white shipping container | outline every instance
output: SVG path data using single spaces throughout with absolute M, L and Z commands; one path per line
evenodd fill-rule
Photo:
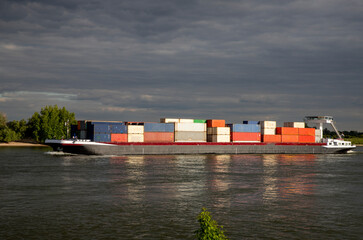
M 276 121 L 260 121 L 261 128 L 263 129 L 263 128 L 267 129 L 276 128 Z
M 315 136 L 315 142 L 317 143 L 321 143 L 321 140 L 322 138 L 318 136 Z
M 179 119 L 173 118 L 161 118 L 160 121 L 160 123 L 178 123 L 179 121 Z
M 222 135 L 216 134 L 214 135 L 208 135 L 207 138 L 208 142 L 230 142 L 230 135 L 226 135 L 224 134 Z
M 220 135 L 230 135 L 230 127 L 210 127 L 212 128 L 207 128 L 207 133 L 213 135 L 219 134 Z
M 175 132 L 174 139 L 175 137 L 175 142 L 206 142 L 207 138 L 207 136 L 206 132 L 186 131 L 182 131 L 178 132 Z
M 128 142 L 144 142 L 144 134 L 128 134 Z
M 288 127 L 299 128 L 305 128 L 305 123 L 303 122 L 284 122 L 284 127 Z
M 194 119 L 179 119 L 179 123 L 194 123 Z
M 187 131 L 188 132 L 206 132 L 206 124 L 204 123 L 175 123 L 175 132 Z
M 320 129 L 315 129 L 315 136 L 322 137 L 321 134 L 321 133 Z
M 128 125 L 127 128 L 128 134 L 143 134 L 144 132 L 144 126 L 142 125 Z
M 275 131 L 276 132 L 275 128 L 262 128 L 261 130 L 261 134 L 264 135 L 275 135 Z

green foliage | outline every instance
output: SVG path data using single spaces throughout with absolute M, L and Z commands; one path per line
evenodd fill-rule
M 7 119 L 5 114 L 1 112 L 0 113 L 0 129 L 4 129 L 2 128 L 6 127 L 6 125 Z
M 19 134 L 16 132 L 8 128 L 4 128 L 0 130 L 0 141 L 7 142 L 16 141 L 21 139 Z
M 59 139 L 67 137 L 68 130 L 71 124 L 76 124 L 75 114 L 67 111 L 64 107 L 60 109 L 57 105 L 52 106 L 47 106 L 41 109 L 40 113 L 34 113 L 32 117 L 29 120 L 27 126 L 28 128 L 27 135 L 39 142 L 44 142 L 45 139 Z
M 195 230 L 197 240 L 224 240 L 228 239 L 224 234 L 223 229 L 222 231 L 223 226 L 218 226 L 217 221 L 213 220 L 209 212 L 204 208 L 203 208 L 201 213 L 198 216 L 198 222 L 200 223 L 200 227 L 196 232 Z

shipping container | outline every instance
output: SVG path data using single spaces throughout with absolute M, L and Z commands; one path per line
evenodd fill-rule
M 94 136 L 94 141 L 97 142 L 110 142 L 111 140 L 111 135 L 108 133 L 96 133 L 95 131 Z
M 261 128 L 264 129 L 271 129 L 276 128 L 276 121 L 260 121 Z
M 259 125 L 260 123 L 260 121 L 243 121 L 243 124 L 252 124 Z
M 111 133 L 111 142 L 127 142 L 128 140 L 128 134 L 122 133 Z
M 277 127 L 276 130 L 276 135 L 298 135 L 299 133 L 299 132 L 298 128 L 288 127 Z
M 315 129 L 315 136 L 317 136 L 322 137 L 322 133 L 321 133 L 320 129 Z
M 93 123 L 94 132 L 101 132 L 110 133 L 110 129 L 108 123 Z
M 301 143 L 314 143 L 315 141 L 315 136 L 303 135 L 299 135 L 298 141 Z
M 194 119 L 194 123 L 207 123 L 207 120 L 199 119 Z
M 208 120 L 207 121 L 207 127 L 224 127 L 226 126 L 225 121 L 225 120 L 210 119 Z
M 260 133 L 261 131 L 260 125 L 254 124 L 227 124 L 227 125 L 231 130 L 229 131 L 234 132 L 245 132 Z
M 321 143 L 322 138 L 318 136 L 315 136 L 315 142 L 317 143 Z
M 298 134 L 300 135 L 311 136 L 315 136 L 315 129 L 313 128 L 298 128 Z
M 143 134 L 144 132 L 144 126 L 142 125 L 129 125 L 128 124 L 127 129 L 128 134 Z
M 144 126 L 144 132 L 174 132 L 174 123 L 145 123 Z
M 281 142 L 286 143 L 298 143 L 299 141 L 299 136 L 297 135 L 281 135 Z
M 268 129 L 270 128 L 262 128 L 261 130 L 261 134 L 264 135 L 275 135 L 276 133 L 276 129 L 274 128 Z
M 281 138 L 282 140 L 281 136 L 283 135 L 263 135 L 261 136 L 262 142 L 267 143 L 281 143 Z
M 183 118 L 179 119 L 179 123 L 194 123 L 194 119 L 181 119 Z
M 175 118 L 161 118 L 160 121 L 160 123 L 178 123 L 179 121 L 179 119 Z
M 175 132 L 185 131 L 190 132 L 206 132 L 206 124 L 204 123 L 175 123 Z
M 299 128 L 305 128 L 305 123 L 303 122 L 284 122 L 284 127 L 288 127 Z
M 174 139 L 175 137 L 175 142 L 206 142 L 207 135 L 206 132 L 187 131 L 181 131 L 179 132 L 175 132 Z
M 214 135 L 229 135 L 230 133 L 230 128 L 228 127 L 214 127 L 210 128 L 207 128 L 207 134 Z
M 174 142 L 174 132 L 144 132 L 144 142 Z
M 144 142 L 144 134 L 132 133 L 131 134 L 129 133 L 127 137 L 128 137 L 128 142 Z
M 230 136 L 231 136 L 230 138 L 231 142 L 261 142 L 261 133 L 256 133 L 244 132 L 246 133 L 240 132 L 232 132 Z
M 111 124 L 113 125 L 109 125 L 110 132 L 112 133 L 116 133 L 123 134 L 128 133 L 127 128 L 127 126 L 123 124 Z
M 208 135 L 207 137 L 207 141 L 210 142 L 230 142 L 230 135 L 224 135 L 226 134 L 220 135 L 222 134 L 217 134 L 215 135 Z
M 80 132 L 79 138 L 82 139 L 87 139 L 87 131 L 85 130 L 80 130 L 79 134 Z

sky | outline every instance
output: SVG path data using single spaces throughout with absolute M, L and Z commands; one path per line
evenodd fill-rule
M 307 115 L 333 116 L 339 130 L 363 130 L 363 0 L 262 0 L 258 1 L 252 0 L 91 0 L 0 0 L 0 112 L 6 113 L 8 120 L 26 120 L 46 106 L 55 104 L 75 113 L 77 119 L 158 122 L 162 118 L 224 119 L 229 123 L 239 123 L 245 120 L 274 120 L 282 127 L 283 122 L 300 121 Z

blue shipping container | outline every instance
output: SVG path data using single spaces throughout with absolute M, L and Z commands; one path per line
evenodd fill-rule
M 243 124 L 256 124 L 254 125 L 260 124 L 260 121 L 243 121 Z
M 233 132 L 254 132 L 256 133 L 261 131 L 260 129 L 260 125 L 254 124 L 227 124 L 228 127 L 230 127 L 230 131 Z
M 94 125 L 94 131 L 95 133 L 98 132 L 110 133 L 109 125 L 105 123 L 96 123 L 92 124 Z
M 110 142 L 111 140 L 111 135 L 106 133 L 96 133 L 95 131 L 94 136 L 94 141 L 97 142 Z
M 174 132 L 174 123 L 144 123 L 144 132 Z
M 124 134 L 127 133 L 127 126 L 123 124 L 113 124 L 111 125 L 110 126 L 110 132 L 113 133 L 120 133 Z

